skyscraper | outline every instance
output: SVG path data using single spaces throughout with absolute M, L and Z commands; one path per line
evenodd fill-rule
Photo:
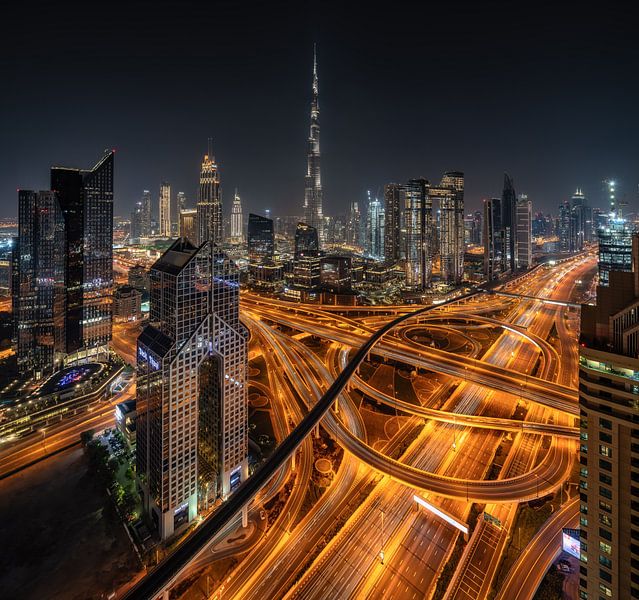
M 143 220 L 144 216 L 143 211 L 143 204 L 142 200 L 135 202 L 134 209 L 131 214 L 130 225 L 130 239 L 138 239 L 144 235 L 142 235 L 143 225 Z
M 298 223 L 295 235 L 295 243 L 293 273 L 294 286 L 307 291 L 317 289 L 320 283 L 320 257 L 318 233 L 316 229 L 304 223 Z
M 512 179 L 508 174 L 504 174 L 504 184 L 501 201 L 501 222 L 503 243 L 502 248 L 502 272 L 508 271 L 514 272 L 516 268 L 516 206 L 517 200 Z
M 35 192 L 28 190 L 18 190 L 19 203 L 17 286 L 14 292 L 14 316 L 17 326 L 17 363 L 21 377 L 34 377 L 38 379 L 55 371 L 61 364 L 65 351 L 65 229 L 63 216 L 56 193 L 48 191 Z
M 397 263 L 401 256 L 401 187 L 399 184 L 391 183 L 384 186 L 385 233 L 384 250 L 385 261 L 391 264 Z
M 497 278 L 502 271 L 503 263 L 502 255 L 503 253 L 503 231 L 501 223 L 502 214 L 500 198 L 492 198 L 483 200 L 484 213 L 483 216 L 483 230 L 484 262 L 484 273 L 488 281 Z
M 158 213 L 159 217 L 159 235 L 162 237 L 171 237 L 171 186 L 166 182 L 162 182 L 160 187 L 159 198 L 159 209 Z
M 384 209 L 381 202 L 376 197 L 372 200 L 370 191 L 368 191 L 367 228 L 367 249 L 370 256 L 379 259 L 384 259 L 384 254 L 385 228 Z
M 185 209 L 180 210 L 179 231 L 179 236 L 187 239 L 193 242 L 197 237 L 197 213 L 196 209 Z
M 225 497 L 248 476 L 248 450 L 246 400 L 246 332 L 239 321 L 239 282 L 237 270 L 228 258 L 205 242 L 198 247 L 180 237 L 151 268 L 151 302 L 150 323 L 139 336 L 137 351 L 137 409 L 138 413 L 136 458 L 138 478 L 144 507 L 164 540 L 195 518 L 200 506 L 219 496 Z
M 579 353 L 580 459 L 580 505 L 581 555 L 579 585 L 579 597 L 591 599 L 610 598 L 626 599 L 639 598 L 639 485 L 639 450 L 637 420 L 639 405 L 639 260 L 639 238 L 634 236 L 632 247 L 632 271 L 609 271 L 609 286 L 598 286 L 596 305 L 582 305 Z
M 360 234 L 361 230 L 361 222 L 362 216 L 358 202 L 351 202 L 350 204 L 346 230 L 346 243 L 356 246 L 360 246 L 361 244 Z
M 250 213 L 248 223 L 248 259 L 251 264 L 260 264 L 266 262 L 273 261 L 274 255 L 274 237 L 273 220 L 262 216 Z
M 223 240 L 222 205 L 220 191 L 220 181 L 217 163 L 210 153 L 204 156 L 201 167 L 197 211 L 199 239 L 200 244 L 206 241 L 216 244 L 221 244 Z
M 442 281 L 450 285 L 460 285 L 463 279 L 464 267 L 464 177 L 462 172 L 445 172 L 439 188 L 430 187 L 431 203 L 436 196 L 439 201 L 439 227 L 440 231 L 439 236 Z
M 324 241 L 323 226 L 323 202 L 320 165 L 320 136 L 318 96 L 319 92 L 316 53 L 314 48 L 313 76 L 311 110 L 310 132 L 308 140 L 307 163 L 307 173 L 305 179 L 304 212 L 304 217 L 307 224 L 317 229 L 320 243 Z
M 403 217 L 405 269 L 405 281 L 408 288 L 418 291 L 426 290 L 431 286 L 432 276 L 432 259 L 434 254 L 433 239 L 433 224 L 432 203 L 429 193 L 430 183 L 425 179 L 410 179 L 403 190 L 403 202 L 402 209 Z
M 610 271 L 630 271 L 632 267 L 632 237 L 635 232 L 635 226 L 627 221 L 622 215 L 621 209 L 616 196 L 617 192 L 615 181 L 606 181 L 609 199 L 609 205 L 610 211 L 608 215 L 607 223 L 600 227 L 598 231 L 599 251 L 599 285 L 608 286 L 609 276 Z
M 56 192 L 65 227 L 65 256 L 66 318 L 65 326 L 66 353 L 88 358 L 108 350 L 112 329 L 113 268 L 113 185 L 114 151 L 109 151 L 91 170 L 84 170 L 62 167 L 51 167 L 51 189 Z
M 178 191 L 176 198 L 176 203 L 177 213 L 179 216 L 179 213 L 187 208 L 187 204 L 186 195 L 184 192 L 180 191 L 179 193 Z
M 237 244 L 241 243 L 243 239 L 243 216 L 241 200 L 236 188 L 232 205 L 231 216 L 231 242 Z
M 517 203 L 516 210 L 516 269 L 528 269 L 532 267 L 532 202 L 523 193 Z
M 147 237 L 151 235 L 152 207 L 152 202 L 150 190 L 144 190 L 143 193 L 141 203 L 141 228 L 140 233 L 141 237 Z

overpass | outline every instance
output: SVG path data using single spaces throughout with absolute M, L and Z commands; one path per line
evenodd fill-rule
M 488 294 L 501 296 L 514 298 L 535 300 L 540 301 L 546 304 L 562 306 L 574 308 L 581 308 L 581 304 L 564 301 L 552 300 L 540 297 L 497 290 L 482 288 L 477 291 L 479 291 Z

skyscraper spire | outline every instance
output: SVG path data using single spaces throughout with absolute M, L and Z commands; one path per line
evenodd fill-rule
M 310 132 L 308 140 L 307 161 L 307 173 L 305 179 L 304 212 L 304 217 L 307 224 L 317 229 L 319 235 L 320 243 L 324 241 L 323 220 L 323 205 L 320 165 L 320 138 L 319 115 L 319 104 L 318 99 L 319 89 L 317 71 L 317 59 L 316 48 L 314 44 L 312 94 L 311 109 Z

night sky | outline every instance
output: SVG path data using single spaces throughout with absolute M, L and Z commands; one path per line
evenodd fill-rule
M 517 192 L 527 192 L 535 210 L 551 211 L 579 185 L 595 206 L 601 205 L 601 179 L 614 176 L 635 211 L 639 178 L 639 44 L 632 4 L 599 3 L 592 10 L 583 3 L 526 2 L 348 3 L 212 2 L 92 2 L 78 3 L 21 1 L 4 8 L 0 26 L 0 216 L 16 215 L 16 187 L 47 189 L 49 165 L 90 167 L 106 148 L 116 148 L 116 214 L 127 215 L 144 188 L 152 190 L 155 206 L 160 180 L 170 181 L 173 193 L 185 190 L 190 206 L 195 204 L 199 165 L 210 135 L 221 172 L 225 209 L 229 208 L 234 187 L 239 187 L 246 211 L 272 210 L 273 214 L 301 214 L 308 130 L 313 41 L 318 45 L 322 166 L 325 214 L 345 212 L 350 201 L 365 199 L 366 190 L 381 191 L 384 183 L 422 176 L 437 182 L 445 169 L 465 171 L 467 210 L 479 207 L 481 198 L 500 194 L 504 170 L 513 175 Z

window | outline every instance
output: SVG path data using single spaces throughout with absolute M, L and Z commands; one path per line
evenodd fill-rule
M 599 454 L 603 456 L 610 457 L 608 458 L 612 457 L 612 449 L 606 445 L 600 444 L 599 447 Z
M 609 555 L 613 554 L 612 553 L 612 546 L 602 541 L 599 542 L 599 550 Z
M 600 513 L 599 516 L 599 521 L 600 523 L 609 527 L 612 527 L 612 520 L 610 516 L 606 514 Z
M 611 598 L 612 596 L 612 590 L 608 587 L 605 585 L 600 583 L 599 585 L 599 589 L 601 593 L 602 593 L 607 597 Z
M 607 443 L 612 444 L 612 435 L 604 432 L 599 432 L 599 440 Z
M 602 528 L 599 528 L 599 536 L 604 539 L 608 541 L 612 541 L 612 533 Z
M 599 491 L 601 496 L 602 496 L 608 499 L 612 499 L 612 491 L 606 488 L 600 486 Z
M 601 418 L 599 420 L 599 425 L 600 427 L 605 429 L 612 430 L 612 423 L 610 420 Z
M 613 512 L 612 511 L 612 507 L 610 504 L 600 500 L 599 503 L 599 508 L 609 513 Z
M 601 473 L 599 475 L 599 481 L 607 485 L 612 486 L 612 478 L 608 475 Z
M 602 555 L 599 555 L 599 563 L 604 566 L 611 569 L 612 567 L 612 561 L 608 558 Z

